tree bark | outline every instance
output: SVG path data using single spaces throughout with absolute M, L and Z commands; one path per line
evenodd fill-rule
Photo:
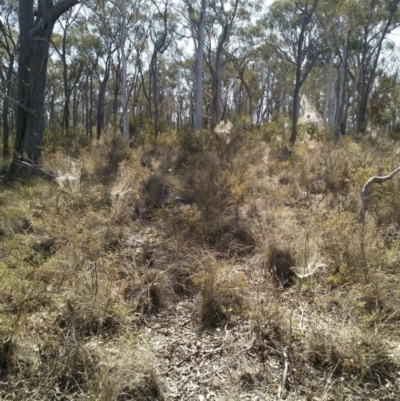
M 120 48 L 121 52 L 122 74 L 122 113 L 123 133 L 123 137 L 128 144 L 129 140 L 129 130 L 128 107 L 127 82 L 127 63 L 125 50 L 126 36 L 126 7 L 125 0 L 121 0 L 121 33 Z
M 333 133 L 335 129 L 335 118 L 337 105 L 336 100 L 337 99 L 336 94 L 336 86 L 337 80 L 333 64 L 333 61 L 330 57 L 326 72 L 327 76 L 327 86 L 326 101 L 325 118 L 327 122 L 329 130 L 329 133 Z
M 3 111 L 2 115 L 3 123 L 3 155 L 4 159 L 8 158 L 10 153 L 9 150 L 9 134 L 10 130 L 8 116 L 9 104 L 9 100 L 5 97 L 3 101 Z M 11 81 L 14 65 L 14 56 L 10 53 L 10 58 L 6 76 L 6 94 L 10 96 L 10 91 Z
M 366 128 L 366 118 L 368 102 L 373 85 L 378 64 L 384 40 L 391 29 L 394 16 L 399 7 L 400 0 L 394 0 L 388 8 L 389 12 L 388 18 L 380 37 L 376 48 L 371 69 L 369 70 L 365 64 L 362 65 L 362 77 L 361 75 L 362 83 L 360 97 L 360 101 L 357 120 L 357 132 L 365 132 Z M 367 35 L 365 35 L 365 47 L 367 44 Z M 366 76 L 368 70 L 370 71 L 369 76 Z M 366 58 L 364 58 L 364 63 L 366 62 Z M 368 59 L 370 59 L 371 55 Z
M 212 50 L 212 42 L 210 39 L 206 45 L 207 53 L 206 61 L 211 77 L 211 90 L 212 94 L 211 107 L 211 126 L 215 127 L 221 117 L 222 107 L 222 57 L 224 48 L 229 38 L 236 16 L 239 4 L 239 0 L 235 0 L 231 6 L 232 10 L 228 12 L 224 8 L 224 3 L 223 1 L 219 7 L 216 2 L 211 2 L 209 5 L 220 25 L 221 33 L 218 38 L 215 51 Z M 211 36 L 209 32 L 209 37 Z
M 293 101 L 292 131 L 291 133 L 290 142 L 292 145 L 295 143 L 297 136 L 297 125 L 299 116 L 300 100 L 300 91 L 303 84 L 307 76 L 311 70 L 311 66 L 308 67 L 306 71 L 302 73 L 302 65 L 305 58 L 305 53 L 306 49 L 304 47 L 306 27 L 310 24 L 319 0 L 314 0 L 313 5 L 310 10 L 302 9 L 297 5 L 296 6 L 301 12 L 303 15 L 301 27 L 298 41 L 297 45 L 296 64 L 295 86 L 294 90 Z
M 196 21 L 197 31 L 197 44 L 196 61 L 195 82 L 196 82 L 195 95 L 194 125 L 194 131 L 201 131 L 202 127 L 202 113 L 203 105 L 202 99 L 203 85 L 203 65 L 204 43 L 204 27 L 206 7 L 206 0 L 202 0 L 201 3 L 200 17 L 198 21 Z
M 229 32 L 228 27 L 229 26 L 225 26 L 219 42 L 217 46 L 215 58 L 215 64 L 214 69 L 210 70 L 212 77 L 212 96 L 211 119 L 211 123 L 212 127 L 216 126 L 219 120 L 221 115 L 222 105 L 222 92 L 221 88 L 222 72 L 222 54 L 223 48 Z
M 345 45 L 343 53 L 343 57 L 340 75 L 340 84 L 338 102 L 338 111 L 336 124 L 335 135 L 338 139 L 341 133 L 343 136 L 346 132 L 346 127 L 345 108 L 346 90 L 347 80 L 348 58 L 348 43 L 351 31 L 349 30 L 347 34 Z
M 45 86 L 49 51 L 49 45 L 55 22 L 65 12 L 79 2 L 79 0 L 62 0 L 53 6 L 53 0 L 43 0 L 39 2 L 37 16 L 34 21 L 33 0 L 19 0 L 19 18 L 20 34 L 19 38 L 20 52 L 18 67 L 18 98 L 21 103 L 17 108 L 17 127 L 15 149 L 15 157 L 19 159 L 25 159 L 35 163 L 39 162 L 43 143 Z
M 107 84 L 110 75 L 111 55 L 110 53 L 106 61 L 106 65 L 104 73 L 103 80 L 102 81 L 98 75 L 100 85 L 98 98 L 97 111 L 97 128 L 96 135 L 97 139 L 100 139 L 102 130 L 104 127 L 104 121 L 105 95 Z
M 152 95 L 153 99 L 154 113 L 154 136 L 157 138 L 159 130 L 159 117 L 158 96 L 158 92 L 157 69 L 157 56 L 158 52 L 156 50 L 153 52 L 153 56 L 151 60 L 150 70 L 151 74 L 151 80 L 153 85 L 152 88 L 153 93 Z
M 150 80 L 149 95 L 151 98 L 151 92 L 153 96 L 154 116 L 154 135 L 156 139 L 159 132 L 159 121 L 160 115 L 159 111 L 158 94 L 158 81 L 157 72 L 158 54 L 162 54 L 165 52 L 169 45 L 167 41 L 168 31 L 168 0 L 164 1 L 164 8 L 162 11 L 154 0 L 151 1 L 156 7 L 158 13 L 162 20 L 163 30 L 159 33 L 158 37 L 154 37 L 150 34 L 154 46 L 151 60 L 150 65 Z M 151 91 L 151 83 L 153 84 Z

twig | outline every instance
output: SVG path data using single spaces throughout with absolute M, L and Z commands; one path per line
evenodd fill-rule
M 251 345 L 240 351 L 235 354 L 234 357 L 235 358 L 241 354 L 249 351 L 253 348 L 254 345 L 256 340 L 257 340 L 257 337 L 254 337 L 251 343 Z
M 283 394 L 284 394 L 284 389 L 286 392 L 287 386 L 287 379 L 289 367 L 289 358 L 288 353 L 287 351 L 289 347 L 286 346 L 283 351 L 282 353 L 284 358 L 284 361 L 285 365 L 283 374 L 282 381 L 278 394 L 279 399 L 281 399 Z
M 166 370 L 167 371 L 161 372 L 161 375 L 164 375 L 172 370 L 174 367 L 179 366 L 183 363 L 190 359 L 191 357 L 196 355 L 200 353 L 200 349 L 197 350 L 186 356 L 173 366 Z
M 199 354 L 201 350 L 199 349 L 186 356 L 173 366 L 160 374 L 163 375 L 167 373 L 173 369 L 174 367 L 179 366 L 183 363 L 190 359 L 190 358 Z M 223 350 L 224 347 L 220 347 L 212 350 L 203 355 L 198 362 L 198 363 L 202 361 L 211 355 L 218 352 Z

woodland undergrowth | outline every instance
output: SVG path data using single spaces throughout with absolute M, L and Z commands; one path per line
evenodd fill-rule
M 193 299 L 193 314 L 198 330 L 214 330 L 250 320 L 253 334 L 252 352 L 261 360 L 276 357 L 282 362 L 279 397 L 289 397 L 294 388 L 302 386 L 305 394 L 328 400 L 348 399 L 358 388 L 387 389 L 382 399 L 396 399 L 400 394 L 398 371 L 400 360 L 398 324 L 400 319 L 400 184 L 398 179 L 371 188 L 370 201 L 365 224 L 359 223 L 360 189 L 370 176 L 387 174 L 399 165 L 398 144 L 387 138 L 342 138 L 338 141 L 303 136 L 292 150 L 286 147 L 287 138 L 265 128 L 261 131 L 236 132 L 228 146 L 208 132 L 162 134 L 156 145 L 148 140 L 128 149 L 120 137 L 107 136 L 71 153 L 53 146 L 43 153 L 44 168 L 56 173 L 57 181 L 50 183 L 32 178 L 0 188 L 0 400 L 165 400 L 164 384 L 148 342 L 139 335 L 148 317 L 167 310 L 183 299 Z M 324 388 L 319 385 L 321 376 L 326 378 Z

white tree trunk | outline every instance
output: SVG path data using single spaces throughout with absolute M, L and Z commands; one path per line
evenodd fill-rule
M 336 101 L 335 91 L 336 85 L 336 78 L 332 60 L 330 60 L 327 69 L 327 84 L 326 103 L 325 118 L 329 128 L 329 132 L 333 133 L 335 128 Z
M 354 81 L 352 93 L 352 104 L 351 108 L 352 124 L 352 134 L 354 135 L 356 131 L 357 127 L 356 114 L 356 101 L 357 89 L 360 72 L 361 66 L 357 71 Z

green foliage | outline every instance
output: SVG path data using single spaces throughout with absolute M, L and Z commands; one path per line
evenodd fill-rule
M 87 136 L 85 131 L 82 127 L 79 127 L 71 129 L 66 133 L 64 133 L 60 130 L 48 130 L 44 135 L 44 147 L 43 149 L 45 153 L 52 153 L 61 148 L 62 148 L 65 153 L 72 156 L 77 157 L 80 155 L 82 149 L 89 145 L 91 141 L 91 138 Z

